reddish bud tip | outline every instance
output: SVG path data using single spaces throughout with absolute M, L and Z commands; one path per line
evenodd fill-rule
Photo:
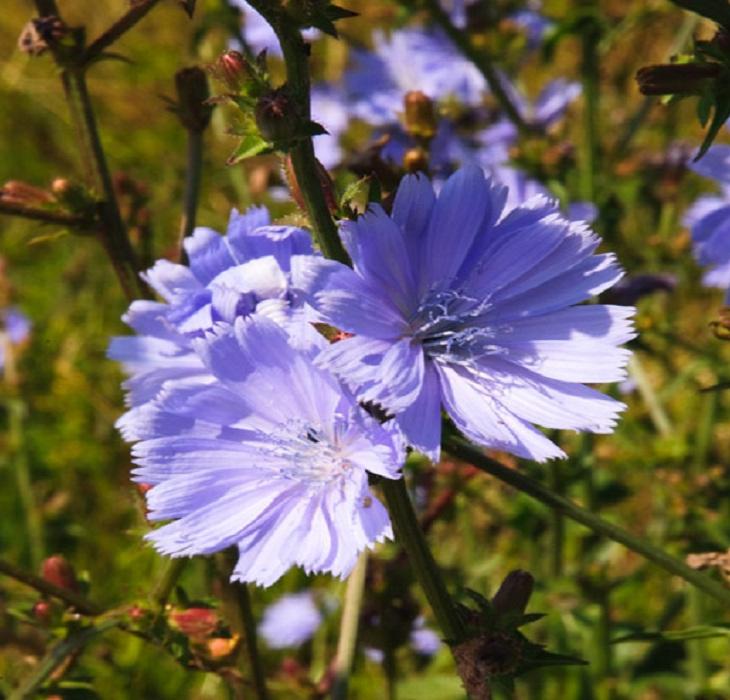
M 45 559 L 42 564 L 42 577 L 47 581 L 61 588 L 72 590 L 77 590 L 78 585 L 74 570 L 69 562 L 62 555 L 54 555 Z

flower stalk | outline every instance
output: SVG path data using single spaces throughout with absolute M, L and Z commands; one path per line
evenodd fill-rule
M 348 685 L 356 648 L 359 620 L 362 605 L 367 569 L 368 555 L 366 550 L 361 553 L 357 563 L 347 581 L 344 604 L 338 640 L 338 645 L 334 665 L 334 677 L 331 695 L 332 700 L 346 700 L 348 693 Z

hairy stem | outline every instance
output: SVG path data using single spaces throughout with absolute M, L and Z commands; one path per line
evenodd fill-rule
M 348 695 L 348 684 L 356 648 L 359 620 L 364 590 L 367 568 L 368 554 L 366 550 L 360 554 L 358 562 L 348 578 L 343 611 L 340 626 L 337 651 L 334 663 L 334 678 L 331 694 L 332 700 L 345 700 Z
M 671 574 L 678 576 L 697 588 L 725 605 L 730 607 L 730 590 L 708 576 L 689 567 L 685 563 L 639 537 L 583 508 L 566 498 L 556 494 L 539 482 L 516 470 L 507 467 L 488 457 L 477 448 L 460 438 L 452 436 L 446 438 L 444 447 L 453 456 L 469 463 L 551 507 L 561 511 L 569 518 L 610 539 L 620 543 Z
M 297 183 L 301 190 L 315 239 L 325 257 L 349 264 L 349 257 L 339 237 L 336 226 L 331 216 L 318 175 L 312 140 L 309 136 L 300 139 L 290 152 L 293 167 Z M 305 124 L 311 117 L 310 79 L 308 62 L 309 50 L 297 26 L 285 16 L 280 8 L 272 7 L 273 3 L 263 0 L 251 0 L 250 4 L 269 22 L 277 35 L 283 52 L 289 91 L 296 104 L 299 118 Z

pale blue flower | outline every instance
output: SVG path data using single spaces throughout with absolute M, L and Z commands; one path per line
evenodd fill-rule
M 599 240 L 584 223 L 565 220 L 553 202 L 538 196 L 504 214 L 506 190 L 486 179 L 481 169 L 467 166 L 449 178 L 437 197 L 426 177 L 408 176 L 400 185 L 390 217 L 377 205 L 356 221 L 342 223 L 340 233 L 354 263 L 354 270 L 336 262 L 299 256 L 292 262 L 292 277 L 324 321 L 354 335 L 325 348 L 317 362 L 341 376 L 361 400 L 377 403 L 394 415 L 409 444 L 436 458 L 440 445 L 442 405 L 463 434 L 478 443 L 539 461 L 565 455 L 533 423 L 550 428 L 611 432 L 624 405 L 583 384 L 620 381 L 630 352 L 618 346 L 632 338 L 632 308 L 602 305 L 575 306 L 614 284 L 623 274 L 612 254 L 595 255 Z
M 273 649 L 281 649 L 298 646 L 310 640 L 323 622 L 323 616 L 315 601 L 311 591 L 303 591 L 298 593 L 286 594 L 266 608 L 258 630 L 267 645 Z
M 728 290 L 728 303 L 730 303 L 730 146 L 715 144 L 708 151 L 701 160 L 690 164 L 690 168 L 699 174 L 715 181 L 721 190 L 718 195 L 703 195 L 686 211 L 683 223 L 691 229 L 695 256 L 700 264 L 709 267 L 702 279 L 706 286 Z
M 361 552 L 392 535 L 387 512 L 368 487 L 368 473 L 391 479 L 400 478 L 401 452 L 395 447 L 392 434 L 367 415 L 329 372 L 313 366 L 310 352 L 293 348 L 285 331 L 267 318 L 254 314 L 192 340 L 193 348 L 204 364 L 206 374 L 166 382 L 158 397 L 136 411 L 134 433 L 141 441 L 133 447 L 135 481 L 153 485 L 146 495 L 150 520 L 172 521 L 146 535 L 160 553 L 176 556 L 210 554 L 235 545 L 240 554 L 231 579 L 270 586 L 293 565 L 311 572 L 328 572 L 340 577 L 348 575 Z
M 200 227 L 184 243 L 190 265 L 183 265 L 160 259 L 143 277 L 165 301 L 161 302 L 142 300 L 133 302 L 123 319 L 138 335 L 113 338 L 108 354 L 111 358 L 121 361 L 130 378 L 125 384 L 131 406 L 141 405 L 156 396 L 164 381 L 204 373 L 204 367 L 192 348 L 192 342 L 218 323 L 232 323 L 236 318 L 254 313 L 265 315 L 290 328 L 301 344 L 310 342 L 316 334 L 308 324 L 299 323 L 305 310 L 289 288 L 289 262 L 292 255 L 312 253 L 310 236 L 307 231 L 297 228 L 271 225 L 268 211 L 263 208 L 252 208 L 245 213 L 232 212 L 226 236 L 222 236 L 211 229 Z

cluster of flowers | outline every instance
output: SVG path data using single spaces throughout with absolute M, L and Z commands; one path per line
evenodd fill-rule
M 539 195 L 509 210 L 506 190 L 475 167 L 465 167 L 449 178 L 437 194 L 424 176 L 408 176 L 401 182 L 390 214 L 375 204 L 360 219 L 340 222 L 340 233 L 354 268 L 318 256 L 304 229 L 272 225 L 264 208 L 232 215 L 226 236 L 201 227 L 185 243 L 189 266 L 160 261 L 144 276 L 164 301 L 136 301 L 124 318 L 138 335 L 113 339 L 109 354 L 125 366 L 130 407 L 118 424 L 125 437 L 134 442 L 135 480 L 153 486 L 146 493 L 151 519 L 170 521 L 147 536 L 161 552 L 176 556 L 207 554 L 235 545 L 240 553 L 232 578 L 270 586 L 291 566 L 345 576 L 361 551 L 392 535 L 388 515 L 370 487 L 370 476 L 399 480 L 406 447 L 438 459 L 443 408 L 461 431 L 477 443 L 539 461 L 564 455 L 537 427 L 610 432 L 623 405 L 583 384 L 622 380 L 629 351 L 618 347 L 632 337 L 632 307 L 579 304 L 614 284 L 623 274 L 612 255 L 594 253 L 599 241 L 585 223 L 568 221 L 553 202 Z M 331 343 L 316 331 L 321 323 L 336 328 L 341 339 Z M 377 405 L 388 419 L 379 423 L 362 406 Z

